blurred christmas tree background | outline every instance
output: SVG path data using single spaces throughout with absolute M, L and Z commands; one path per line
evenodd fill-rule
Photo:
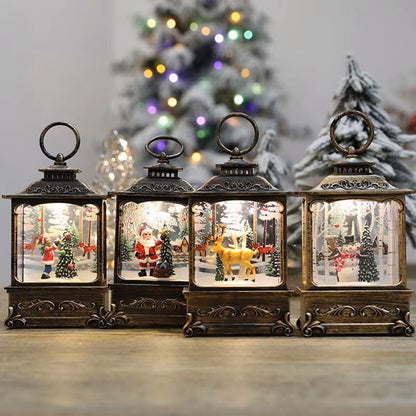
M 282 100 L 281 92 L 274 77 L 276 71 L 266 65 L 267 50 L 266 16 L 246 0 L 162 0 L 155 3 L 153 16 L 137 16 L 135 21 L 138 37 L 137 47 L 129 55 L 115 64 L 115 73 L 121 79 L 122 89 L 113 106 L 117 116 L 117 130 L 125 136 L 135 153 L 136 161 L 141 167 L 145 161 L 144 143 L 157 135 L 171 135 L 182 140 L 185 146 L 185 152 L 178 164 L 184 168 L 183 177 L 195 183 L 195 177 L 201 183 L 212 175 L 215 164 L 228 158 L 219 152 L 215 140 L 215 128 L 221 118 L 233 111 L 240 111 L 251 115 L 259 125 L 261 136 L 269 131 L 263 148 L 267 147 L 269 153 L 275 153 L 278 138 L 284 124 L 280 107 Z M 220 137 L 228 147 L 246 147 L 252 139 L 253 131 L 248 123 L 241 119 L 231 119 L 224 127 Z M 153 151 L 174 152 L 162 140 Z M 282 162 L 269 157 L 267 163 Z M 281 166 L 276 170 L 285 171 Z

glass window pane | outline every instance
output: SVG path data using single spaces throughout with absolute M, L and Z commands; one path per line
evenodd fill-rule
M 66 203 L 49 203 L 32 206 L 28 205 L 20 205 L 16 208 L 17 222 L 17 273 L 16 277 L 18 281 L 28 283 L 60 283 L 91 282 L 97 279 L 97 216 L 99 209 L 93 205 L 80 206 Z
M 205 202 L 195 203 L 192 208 L 195 234 L 193 243 L 195 248 L 195 283 L 200 286 L 224 286 L 228 287 L 237 286 L 241 287 L 276 286 L 281 282 L 281 214 L 283 207 L 281 203 L 273 201 L 265 203 L 253 201 L 238 200 L 218 202 L 213 204 Z
M 342 200 L 330 203 L 324 202 L 317 202 L 312 205 L 312 230 L 313 242 L 312 246 L 313 282 L 319 286 L 347 285 L 352 286 L 367 286 L 372 285 L 383 286 L 396 284 L 399 280 L 399 204 L 394 201 L 380 202 L 368 200 L 354 200 Z
M 168 281 L 188 281 L 188 258 L 189 246 L 188 223 L 188 209 L 184 205 L 163 201 L 149 201 L 141 203 L 129 202 L 123 205 L 120 220 L 121 232 L 120 236 L 121 278 L 128 280 L 139 280 L 157 281 L 161 279 Z

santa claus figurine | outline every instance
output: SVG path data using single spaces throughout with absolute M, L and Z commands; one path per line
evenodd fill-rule
M 148 265 L 150 272 L 150 276 L 153 276 L 153 271 L 157 261 L 158 257 L 158 250 L 159 252 L 162 244 L 161 240 L 154 238 L 152 230 L 148 227 L 143 227 L 140 231 L 135 248 L 134 252 L 139 261 L 139 271 L 138 275 L 141 277 L 146 276 L 146 270 Z

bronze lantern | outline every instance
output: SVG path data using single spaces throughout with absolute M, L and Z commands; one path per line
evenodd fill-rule
M 286 286 L 286 193 L 275 188 L 266 180 L 255 173 L 257 165 L 244 160 L 243 156 L 251 151 L 258 141 L 259 132 L 256 122 L 245 113 L 231 113 L 222 119 L 216 128 L 216 140 L 220 148 L 231 156 L 228 162 L 218 165 L 220 173 L 210 179 L 194 192 L 189 194 L 190 240 L 190 276 L 189 287 L 184 290 L 187 306 L 187 319 L 183 330 L 186 337 L 210 335 L 292 335 L 294 329 L 290 321 L 289 300 L 291 293 Z M 220 137 L 221 126 L 230 118 L 242 118 L 248 121 L 254 129 L 254 138 L 250 146 L 241 150 L 237 147 L 230 149 L 225 146 Z
M 47 126 L 40 135 L 40 147 L 45 156 L 53 160 L 55 164 L 45 169 L 39 169 L 45 175 L 42 179 L 29 185 L 24 191 L 16 195 L 6 195 L 2 197 L 11 199 L 12 254 L 11 275 L 11 285 L 5 288 L 9 297 L 9 313 L 5 322 L 6 328 L 59 327 L 105 327 L 106 305 L 108 292 L 105 267 L 106 248 L 105 241 L 105 201 L 107 196 L 98 195 L 85 184 L 76 178 L 76 174 L 79 170 L 68 167 L 66 161 L 76 154 L 80 145 L 80 137 L 78 131 L 68 123 L 56 122 Z M 75 149 L 66 156 L 61 153 L 54 156 L 45 149 L 44 140 L 46 133 L 55 126 L 66 126 L 74 133 L 76 141 Z
M 187 198 L 182 195 L 195 189 L 177 175 L 181 169 L 172 165 L 169 160 L 180 156 L 184 150 L 182 142 L 174 137 L 166 136 L 158 136 L 149 141 L 145 147 L 147 152 L 157 159 L 156 163 L 148 168 L 148 176 L 141 178 L 125 191 L 111 193 L 116 199 L 116 237 L 114 282 L 110 285 L 112 301 L 111 308 L 117 315 L 124 318 L 114 322 L 115 326 L 122 327 L 182 327 L 185 321 L 186 307 L 182 292 L 188 281 L 188 256 L 189 246 Z M 172 144 L 181 148 L 177 153 L 167 154 L 164 147 Z M 151 150 L 153 144 L 158 152 Z
M 371 172 L 371 165 L 360 156 L 370 145 L 373 139 L 374 129 L 372 122 L 366 115 L 358 111 L 346 111 L 336 116 L 331 123 L 330 138 L 337 150 L 347 155 L 344 160 L 334 163 L 334 173 L 328 176 L 314 189 L 298 193 L 303 199 L 303 217 L 302 221 L 303 237 L 303 286 L 301 290 L 301 316 L 296 324 L 304 336 L 357 334 L 411 335 L 415 331 L 410 319 L 409 305 L 412 292 L 406 286 L 405 233 L 405 195 L 413 191 L 395 188 L 382 177 Z M 363 118 L 368 126 L 369 135 L 366 143 L 359 149 L 345 148 L 338 143 L 335 137 L 335 129 L 339 120 L 346 116 Z

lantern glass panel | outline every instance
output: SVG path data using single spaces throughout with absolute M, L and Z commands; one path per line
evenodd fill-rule
M 313 243 L 312 247 L 313 263 L 313 282 L 319 286 L 390 286 L 399 282 L 399 204 L 393 200 L 381 202 L 371 200 L 347 199 L 333 202 L 313 202 L 312 207 L 312 229 Z
M 25 204 L 18 205 L 15 210 L 17 226 L 17 262 L 16 279 L 23 283 L 67 283 L 92 282 L 97 279 L 97 216 L 100 208 L 89 204 L 81 206 L 67 203 L 46 203 L 33 206 Z
M 122 205 L 120 221 L 121 227 L 120 253 L 121 259 L 121 278 L 128 280 L 135 280 L 140 279 L 154 281 L 162 277 L 166 280 L 179 281 L 188 281 L 188 258 L 189 246 L 188 223 L 188 209 L 185 205 L 164 201 L 149 201 L 141 203 L 129 202 Z
M 263 287 L 277 286 L 282 281 L 281 274 L 281 226 L 283 205 L 276 201 L 262 202 L 246 200 L 228 200 L 214 203 L 202 202 L 194 203 L 192 207 L 194 229 L 195 267 L 195 283 L 200 286 Z M 226 265 L 231 266 L 228 273 Z

